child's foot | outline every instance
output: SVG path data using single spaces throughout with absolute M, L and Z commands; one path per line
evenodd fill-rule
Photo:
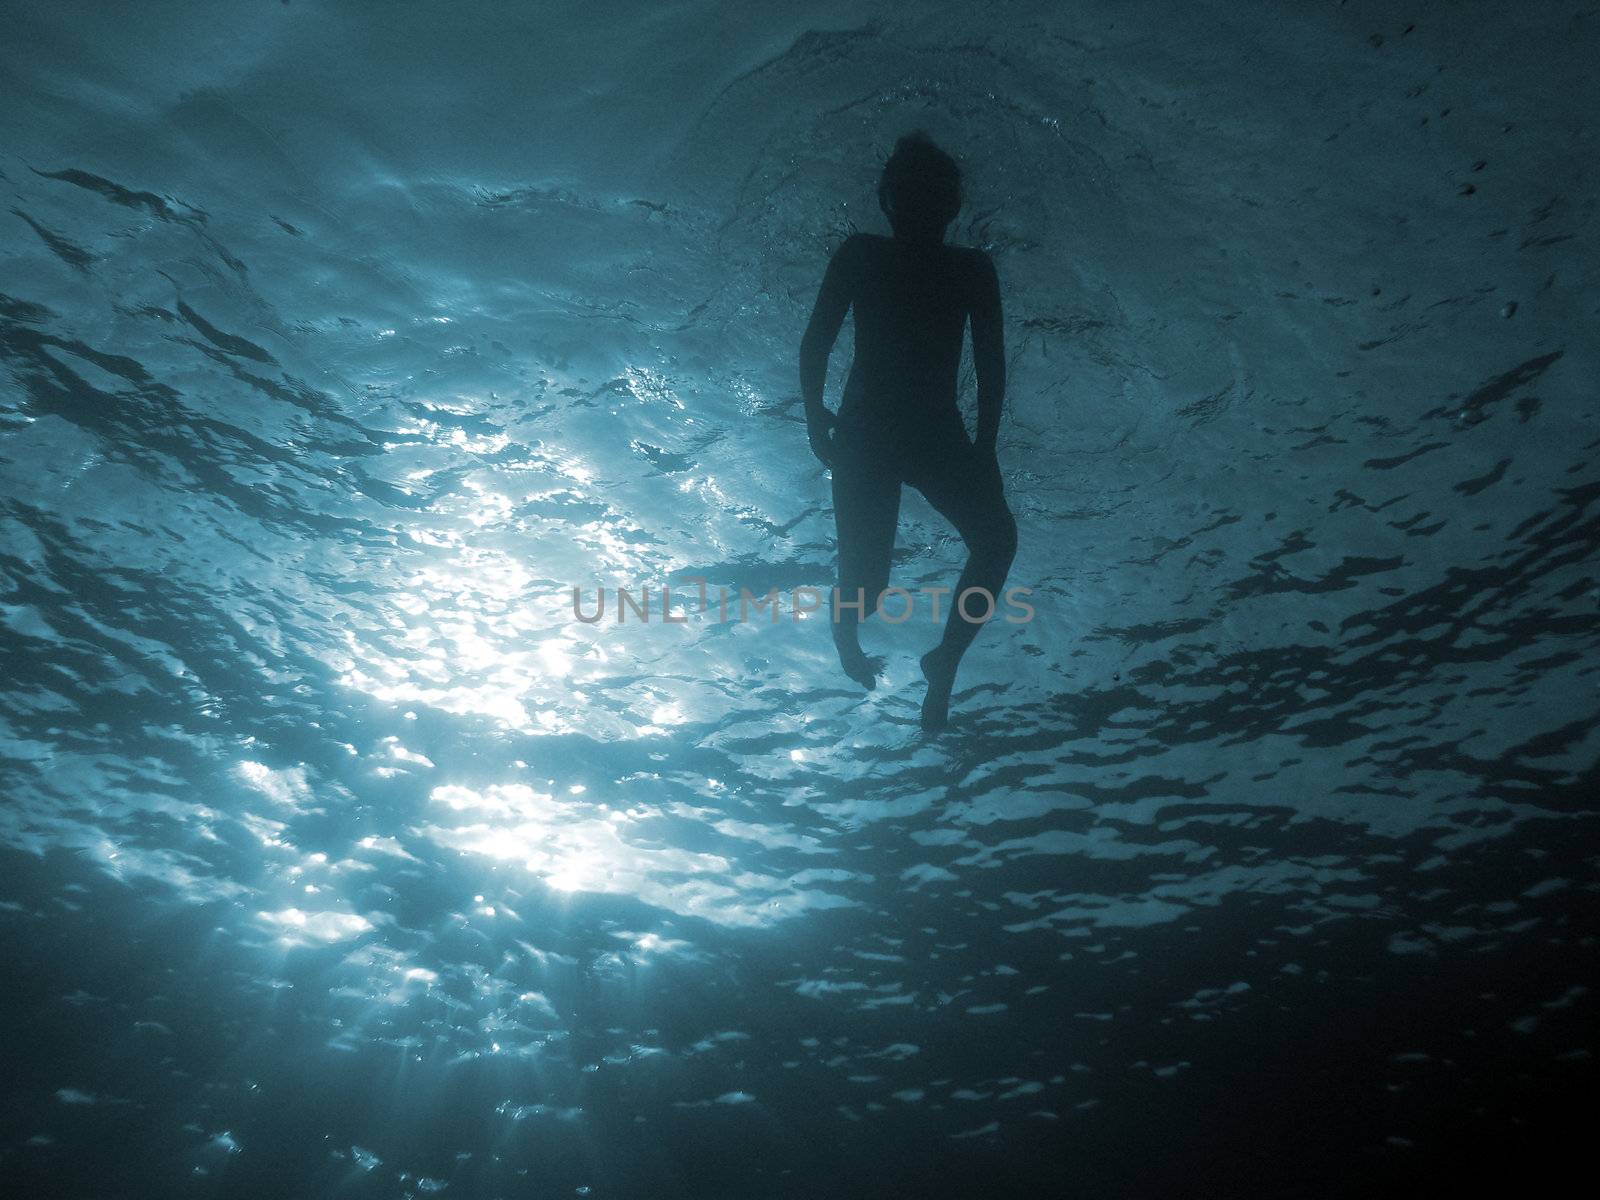
M 959 658 L 949 654 L 942 644 L 922 656 L 920 661 L 923 673 L 928 683 L 928 688 L 921 711 L 921 723 L 924 731 L 935 732 L 945 727 L 948 720 L 948 707 Z
M 867 656 L 856 641 L 836 638 L 835 641 L 841 665 L 847 675 L 868 690 L 873 690 L 884 665 L 881 658 Z

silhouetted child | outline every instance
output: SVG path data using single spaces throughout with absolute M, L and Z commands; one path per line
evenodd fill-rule
M 919 131 L 899 139 L 879 181 L 879 202 L 893 229 L 893 237 L 856 233 L 844 242 L 829 264 L 801 346 L 800 373 L 811 447 L 831 472 L 838 536 L 840 597 L 846 604 L 864 595 L 873 608 L 888 582 L 902 484 L 916 487 L 959 532 L 970 554 L 953 595 L 941 642 L 920 659 L 928 687 L 921 714 L 925 729 L 943 727 L 957 667 L 981 624 L 964 618 L 958 602 L 969 588 L 986 591 L 991 604 L 973 600 L 969 613 L 993 612 L 1016 549 L 1016 525 L 1005 499 L 995 449 L 1005 382 L 1001 303 L 994 264 L 982 250 L 944 245 L 943 237 L 961 206 L 961 176 L 956 162 Z M 840 606 L 832 633 L 845 672 L 870 690 L 883 663 L 864 654 L 858 640 L 859 610 Z M 855 352 L 837 416 L 822 405 L 827 361 L 847 309 L 855 309 Z M 978 407 L 976 441 L 968 439 L 957 404 L 957 380 L 964 328 L 970 318 Z

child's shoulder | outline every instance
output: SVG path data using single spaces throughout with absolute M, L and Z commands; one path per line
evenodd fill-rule
M 847 236 L 840 248 L 850 247 L 858 249 L 892 247 L 895 241 L 894 236 L 862 231 L 857 231 Z M 963 246 L 945 242 L 940 242 L 937 247 L 954 257 L 969 261 L 981 262 L 988 260 L 988 253 L 977 247 Z

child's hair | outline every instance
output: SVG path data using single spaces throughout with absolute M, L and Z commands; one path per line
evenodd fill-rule
M 887 213 L 893 211 L 892 221 L 942 228 L 954 220 L 961 207 L 961 171 L 955 160 L 933 142 L 926 132 L 917 130 L 900 137 L 884 166 L 879 185 L 880 206 Z

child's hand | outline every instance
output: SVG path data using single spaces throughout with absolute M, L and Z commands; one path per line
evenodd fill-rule
M 833 414 L 823 409 L 820 413 L 808 416 L 808 432 L 811 449 L 825 467 L 831 467 L 834 455 L 834 449 L 830 429 L 835 421 Z

